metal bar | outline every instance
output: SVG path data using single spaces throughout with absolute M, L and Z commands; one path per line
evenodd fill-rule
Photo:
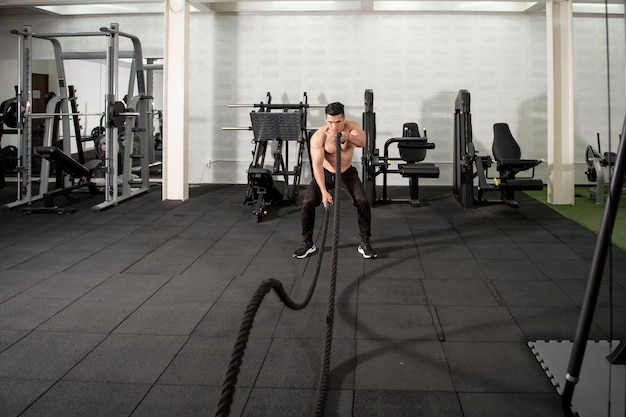
M 294 104 L 272 104 L 256 103 L 254 104 L 229 104 L 228 107 L 231 108 L 241 108 L 248 107 L 257 108 L 280 109 L 291 109 L 314 108 L 324 108 L 327 106 L 323 104 L 308 104 L 304 103 Z
M 568 416 L 576 416 L 571 407 L 575 386 L 578 381 L 597 301 L 603 275 L 607 254 L 610 248 L 612 231 L 618 208 L 626 171 L 626 147 L 623 139 L 619 145 L 618 153 L 614 168 L 614 173 L 610 186 L 609 193 L 595 247 L 586 290 L 582 305 L 573 346 L 571 352 L 562 395 L 562 406 L 564 413 Z M 622 126 L 621 138 L 626 137 L 626 117 Z
M 60 112 L 62 113 L 36 113 L 24 114 L 25 118 L 35 119 L 50 118 L 57 116 L 97 116 L 102 116 L 105 112 L 95 113 L 67 112 L 69 113 Z M 136 113 L 128 113 L 124 112 L 117 115 L 136 115 Z
M 102 59 L 102 60 L 106 59 L 106 52 L 63 52 L 60 57 L 66 60 L 77 60 Z M 132 51 L 119 51 L 119 58 L 125 58 L 130 59 L 135 57 L 135 53 Z
M 222 127 L 222 130 L 252 130 L 252 127 Z

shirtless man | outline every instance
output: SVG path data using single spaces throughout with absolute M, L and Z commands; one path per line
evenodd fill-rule
M 310 141 L 310 154 L 314 177 L 308 187 L 304 196 L 301 215 L 303 244 L 294 251 L 293 258 L 304 258 L 318 250 L 312 241 L 316 209 L 321 203 L 325 206 L 334 202 L 329 190 L 335 188 L 335 172 L 337 149 L 336 150 L 337 133 L 341 132 L 341 173 L 344 191 L 350 195 L 353 205 L 357 208 L 359 231 L 361 242 L 357 250 L 366 259 L 378 257 L 369 242 L 371 233 L 371 217 L 370 206 L 356 168 L 351 165 L 355 147 L 361 148 L 365 146 L 366 139 L 365 134 L 358 122 L 345 120 L 344 107 L 339 101 L 326 106 L 325 113 L 326 125 L 315 132 Z

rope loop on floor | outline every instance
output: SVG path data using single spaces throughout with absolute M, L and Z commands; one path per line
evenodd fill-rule
M 220 397 L 214 417 L 225 417 L 229 416 L 236 388 L 236 384 L 255 317 L 266 294 L 273 289 L 285 306 L 293 310 L 300 310 L 306 307 L 309 303 L 315 290 L 321 268 L 326 242 L 329 219 L 329 206 L 326 204 L 324 219 L 322 227 L 322 234 L 315 274 L 304 300 L 298 303 L 291 299 L 285 290 L 281 281 L 271 278 L 264 280 L 257 289 L 246 309 L 239 331 L 227 370 Z M 333 199 L 334 209 L 334 223 L 328 305 L 326 320 L 326 330 L 324 352 L 315 405 L 314 417 L 323 416 L 328 387 L 333 328 L 336 285 L 338 243 L 339 239 L 339 191 L 342 180 L 341 175 L 337 174 Z M 341 173 L 341 132 L 337 136 L 336 172 Z

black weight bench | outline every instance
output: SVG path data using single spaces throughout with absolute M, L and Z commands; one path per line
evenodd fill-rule
M 54 197 L 61 194 L 66 196 L 73 190 L 83 187 L 88 187 L 89 191 L 94 195 L 99 194 L 98 188 L 91 180 L 93 171 L 101 166 L 102 161 L 97 159 L 88 162 L 84 165 L 75 160 L 69 155 L 58 148 L 53 146 L 45 146 L 37 148 L 37 153 L 42 157 L 54 163 L 56 169 L 70 176 L 74 180 L 78 182 L 69 187 L 61 187 L 43 194 L 44 207 L 35 208 L 29 208 L 22 210 L 26 214 L 40 213 L 47 214 L 71 214 L 75 212 L 76 208 L 62 208 L 54 205 Z

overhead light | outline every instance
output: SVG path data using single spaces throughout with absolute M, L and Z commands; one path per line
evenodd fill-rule
M 62 15 L 104 15 L 127 14 L 160 14 L 164 13 L 164 2 L 156 2 L 154 3 L 117 3 L 107 4 L 76 4 L 45 6 L 35 6 L 36 8 L 47 11 L 51 13 Z M 189 11 L 194 12 L 198 11 L 192 4 Z
M 238 1 L 232 2 L 228 1 L 204 3 L 208 5 L 211 10 L 219 12 L 314 12 L 337 11 L 354 11 L 361 10 L 361 0 L 352 1 L 308 0 L 294 1 L 296 0 L 284 0 L 282 1 Z
M 436 11 L 459 12 L 524 12 L 536 6 L 538 2 L 506 1 L 406 1 L 384 0 L 373 1 L 373 10 L 378 11 Z
M 608 14 L 623 15 L 624 13 L 624 4 L 607 4 L 605 9 L 605 4 L 593 3 L 572 3 L 572 12 L 579 14 L 604 14 L 606 11 Z

